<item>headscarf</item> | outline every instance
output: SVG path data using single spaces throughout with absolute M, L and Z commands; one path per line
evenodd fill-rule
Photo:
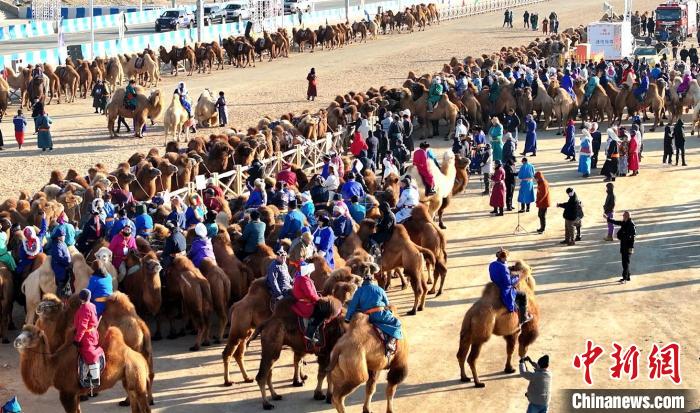
M 207 236 L 207 230 L 206 226 L 202 223 L 201 222 L 196 224 L 194 229 L 195 233 L 195 235 L 199 237 L 200 238 L 206 238 Z
M 59 224 L 63 224 L 66 223 L 68 219 L 67 218 L 67 214 L 66 216 L 65 212 L 62 212 L 58 218 L 57 217 L 57 221 Z
M 34 257 L 41 252 L 41 247 L 40 242 L 33 227 L 32 226 L 28 226 L 23 230 L 23 234 L 25 239 L 22 241 L 24 250 L 27 256 Z

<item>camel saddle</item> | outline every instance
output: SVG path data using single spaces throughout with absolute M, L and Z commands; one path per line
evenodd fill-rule
M 101 352 L 98 363 L 90 365 L 86 364 L 80 356 L 78 358 L 78 373 L 80 385 L 83 388 L 89 388 L 91 391 L 100 386 L 100 378 L 101 374 L 104 370 L 106 363 L 104 352 Z
M 327 342 L 326 331 L 326 324 L 332 319 L 327 319 L 320 325 L 318 335 L 319 339 L 317 343 L 314 343 L 305 337 L 306 331 L 310 320 L 297 315 L 297 327 L 299 332 L 303 338 L 305 347 L 308 352 L 316 353 L 318 350 L 322 349 L 326 346 Z
M 144 58 L 142 57 L 137 57 L 135 61 L 134 65 L 136 69 L 140 69 L 143 67 L 144 63 Z
M 379 340 L 383 343 L 388 360 L 390 362 L 396 352 L 396 341 L 394 338 L 394 343 L 392 347 L 389 346 L 389 342 L 393 337 L 385 333 L 380 329 L 376 326 L 372 324 L 372 327 Z M 386 369 L 389 369 L 389 363 L 387 363 Z

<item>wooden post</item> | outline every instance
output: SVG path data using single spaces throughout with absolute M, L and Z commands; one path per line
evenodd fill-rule
M 282 155 L 282 152 L 278 152 L 277 155 L 277 162 L 274 171 L 276 173 L 280 171 L 282 167 L 282 163 L 284 162 L 284 159 Z
M 194 182 L 188 182 L 188 196 L 193 195 L 191 194 L 196 193 L 196 186 Z
M 302 149 L 301 145 L 296 145 L 295 147 L 296 151 L 295 154 L 295 158 L 294 163 L 298 166 L 303 168 L 302 162 L 303 163 L 302 153 Z
M 236 164 L 238 165 L 235 165 L 236 174 L 234 178 L 234 186 L 235 194 L 236 196 L 240 196 L 243 192 L 242 166 L 240 164 Z

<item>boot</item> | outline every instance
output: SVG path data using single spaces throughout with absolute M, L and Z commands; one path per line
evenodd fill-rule
M 426 188 L 426 196 L 430 196 L 435 194 L 436 192 L 434 186 Z
M 519 325 L 521 326 L 526 323 L 532 320 L 534 318 L 533 317 L 527 310 L 526 304 L 518 307 L 518 315 Z
M 385 354 L 387 358 L 391 358 L 396 352 L 397 346 L 397 339 L 393 337 L 390 336 L 386 338 L 385 345 Z
M 605 241 L 614 241 L 613 237 L 610 235 L 609 235 L 605 237 L 604 240 Z
M 314 318 L 310 319 L 305 332 L 305 338 L 314 344 L 318 343 L 318 328 L 319 324 Z

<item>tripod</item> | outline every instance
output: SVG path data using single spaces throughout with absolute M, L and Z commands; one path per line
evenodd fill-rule
M 517 215 L 517 225 L 514 230 L 513 235 L 527 234 L 529 233 L 520 223 L 520 217 L 521 213 L 518 212 L 516 215 Z

